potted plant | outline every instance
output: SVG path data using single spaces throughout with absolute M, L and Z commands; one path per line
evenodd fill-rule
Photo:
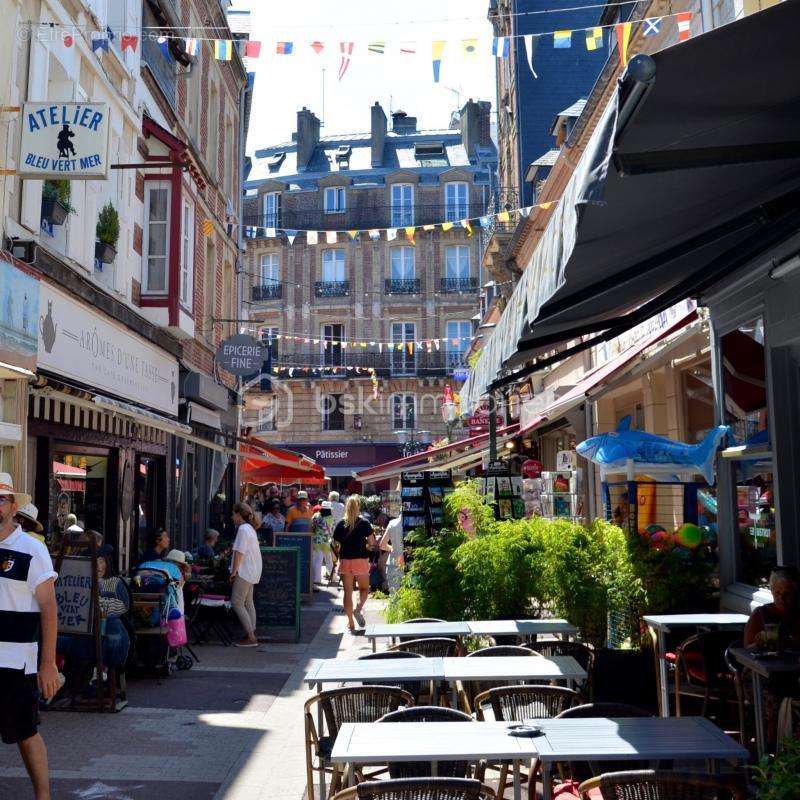
M 65 178 L 55 180 L 46 180 L 43 185 L 41 215 L 43 220 L 52 225 L 63 225 L 66 220 L 68 214 L 76 210 L 70 205 L 71 189 L 71 182 Z
M 109 201 L 101 210 L 98 216 L 96 231 L 97 240 L 95 247 L 95 258 L 103 264 L 109 264 L 113 262 L 117 253 L 116 247 L 120 231 L 118 212 Z
M 781 743 L 777 753 L 774 757 L 764 756 L 757 767 L 752 768 L 757 800 L 785 800 L 800 797 L 800 740 L 792 738 L 786 738 Z

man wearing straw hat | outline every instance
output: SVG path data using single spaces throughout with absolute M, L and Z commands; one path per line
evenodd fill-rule
M 15 492 L 10 474 L 0 472 L 0 737 L 5 744 L 17 744 L 33 786 L 36 800 L 50 800 L 47 754 L 45 744 L 38 732 L 40 691 L 46 700 L 52 699 L 60 686 L 56 660 L 57 613 L 54 586 L 56 575 L 48 552 L 43 543 L 23 532 L 15 518 L 17 512 L 32 500 L 28 494 Z M 37 675 L 39 627 L 41 626 L 42 656 Z

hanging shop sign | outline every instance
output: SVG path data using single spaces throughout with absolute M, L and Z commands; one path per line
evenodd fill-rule
M 228 338 L 221 343 L 216 355 L 217 362 L 220 367 L 233 375 L 242 376 L 248 376 L 257 375 L 262 371 L 266 354 L 260 343 L 253 337 L 246 334 L 239 334 Z
M 44 101 L 25 103 L 22 110 L 20 146 L 17 175 L 30 178 L 89 179 L 104 179 L 108 177 L 109 165 L 109 138 L 110 124 L 108 104 L 85 102 L 61 102 Z
M 178 409 L 178 362 L 174 357 L 85 304 L 42 281 L 39 285 L 39 315 L 38 368 L 80 383 L 105 394 L 176 416 Z

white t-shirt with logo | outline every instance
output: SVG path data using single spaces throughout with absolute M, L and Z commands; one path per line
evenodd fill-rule
M 42 542 L 26 534 L 18 527 L 10 536 L 0 542 L 0 667 L 9 669 L 24 670 L 26 674 L 35 674 L 37 670 L 38 645 L 36 633 L 38 629 L 40 608 L 35 596 L 35 589 L 43 582 L 57 577 L 48 550 Z M 32 640 L 26 641 L 29 630 Z
M 243 523 L 238 528 L 233 546 L 233 550 L 243 554 L 238 570 L 238 574 L 241 578 L 249 583 L 256 584 L 260 581 L 262 569 L 262 559 L 257 535 L 253 527 L 248 523 Z

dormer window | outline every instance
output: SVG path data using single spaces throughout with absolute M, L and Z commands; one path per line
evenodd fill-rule
M 419 166 L 438 167 L 447 166 L 447 158 L 445 148 L 443 142 L 438 141 L 432 142 L 417 142 L 414 146 L 414 154 Z

